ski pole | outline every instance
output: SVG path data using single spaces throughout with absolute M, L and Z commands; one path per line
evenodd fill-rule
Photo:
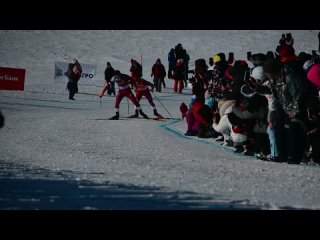
M 159 102 L 169 115 L 172 119 L 173 117 L 172 116 L 164 106 L 161 102 L 152 91 L 151 91 L 153 95 L 157 100 L 158 102 L 159 100 Z
M 100 98 L 100 108 L 102 108 L 102 98 L 98 97 Z
M 129 118 L 129 105 L 128 96 L 127 98 L 127 104 L 128 116 Z
M 141 74 L 144 75 L 142 74 L 143 72 L 143 56 L 144 55 L 140 54 L 141 62 L 141 66 L 142 70 Z

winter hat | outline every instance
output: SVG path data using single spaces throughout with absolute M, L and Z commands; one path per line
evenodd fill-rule
M 118 70 L 115 70 L 114 72 L 114 76 L 121 74 L 122 73 Z
M 184 103 L 181 103 L 180 107 L 180 111 L 182 115 L 182 119 L 184 119 L 186 116 L 186 112 L 187 114 L 188 109 L 187 105 L 183 102 Z
M 266 55 L 262 53 L 256 53 L 258 54 L 253 54 L 251 58 L 251 62 L 252 62 L 254 66 L 262 66 L 266 59 Z
M 243 75 L 245 71 L 248 67 L 247 63 L 246 62 L 246 61 L 241 60 L 237 60 L 234 64 L 234 66 L 230 66 L 228 67 L 228 71 L 229 77 L 230 75 L 233 79 L 234 78 L 238 76 L 241 76 L 242 73 Z
M 283 45 L 279 50 L 279 55 L 282 57 L 287 57 L 295 54 L 295 51 L 292 45 Z
M 263 70 L 263 67 L 262 66 L 258 66 L 254 68 L 253 68 L 250 76 L 256 80 L 260 83 L 266 79 L 266 76 Z
M 221 61 L 222 60 L 220 56 L 219 55 L 215 55 L 214 58 L 214 63 L 217 63 Z
M 216 54 L 219 56 L 220 56 L 220 57 L 222 61 L 226 61 L 226 59 L 225 54 L 221 52 L 221 53 Z
M 306 63 L 305 62 L 312 59 L 312 55 L 310 54 L 305 53 L 307 52 L 300 52 L 298 56 L 298 61 L 299 59 L 302 63 Z
M 307 74 L 307 76 L 308 80 L 309 80 L 316 86 L 319 91 L 320 89 L 320 64 L 314 64 L 310 69 Z
M 192 95 L 191 100 L 191 102 L 189 106 L 190 106 L 190 109 L 192 105 L 193 106 L 197 101 L 197 96 L 196 95 Z
M 234 67 L 238 67 L 242 69 L 246 69 L 248 66 L 247 62 L 243 60 L 238 60 L 236 61 L 235 62 Z
M 268 51 L 266 54 L 266 59 L 274 59 L 274 53 L 272 51 Z
M 265 61 L 263 65 L 263 69 L 264 73 L 271 73 L 276 74 L 280 72 L 281 71 L 281 67 L 279 63 L 274 59 L 269 59 Z

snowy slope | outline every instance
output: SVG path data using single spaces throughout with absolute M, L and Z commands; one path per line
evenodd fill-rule
M 235 59 L 245 59 L 247 50 L 254 53 L 274 50 L 282 33 L 291 32 L 295 40 L 296 52 L 305 51 L 310 52 L 318 46 L 317 38 L 318 30 L 298 31 L 279 30 L 275 31 L 199 31 L 121 31 L 117 30 L 99 31 L 0 31 L 0 67 L 15 67 L 27 69 L 25 92 L 0 91 L 0 108 L 6 118 L 5 127 L 0 130 L 0 161 L 20 164 L 32 168 L 42 168 L 59 172 L 68 172 L 73 179 L 88 180 L 98 183 L 111 182 L 144 186 L 164 187 L 173 191 L 188 191 L 209 195 L 216 199 L 223 199 L 230 203 L 258 204 L 263 208 L 299 208 L 320 209 L 320 168 L 263 162 L 232 153 L 212 140 L 203 140 L 183 136 L 187 126 L 183 120 L 169 120 L 162 122 L 140 119 L 113 121 L 102 120 L 114 115 L 114 97 L 107 96 L 102 99 L 102 109 L 96 94 L 101 90 L 104 69 L 107 61 L 124 73 L 128 73 L 131 58 L 138 60 L 143 55 L 144 77 L 150 81 L 151 67 L 159 56 L 167 70 L 167 52 L 179 42 L 188 51 L 192 62 L 198 58 L 208 58 L 219 52 L 235 52 Z M 63 61 L 71 61 L 75 56 L 82 63 L 97 64 L 98 79 L 102 79 L 95 87 L 79 86 L 80 94 L 75 95 L 76 101 L 68 101 L 65 85 L 53 84 L 54 62 Z M 174 118 L 180 118 L 179 104 L 190 101 L 191 93 L 188 88 L 182 95 L 172 94 L 172 80 L 166 79 L 168 87 L 163 93 L 156 93 L 155 102 L 160 113 L 170 117 L 158 100 L 162 103 Z M 124 117 L 128 116 L 128 104 L 125 98 L 120 105 L 120 116 Z M 152 115 L 152 109 L 144 98 L 141 106 L 148 115 Z M 133 105 L 129 102 L 129 113 L 133 114 Z M 35 180 L 41 177 L 34 175 Z M 23 173 L 16 173 L 23 177 Z

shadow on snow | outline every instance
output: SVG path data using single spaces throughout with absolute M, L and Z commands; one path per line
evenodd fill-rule
M 23 166 L 18 166 L 11 163 L 0 161 L 0 209 L 35 210 L 89 210 L 93 209 L 104 210 L 200 210 L 254 210 L 261 209 L 261 207 L 248 204 L 247 202 L 232 202 L 224 200 L 216 200 L 209 196 L 202 195 L 191 192 L 174 192 L 156 187 L 143 187 L 132 185 L 110 183 L 108 182 L 101 184 L 85 180 L 76 180 L 70 175 L 79 176 L 79 173 L 69 171 L 63 172 L 56 172 L 38 168 L 27 168 Z M 90 173 L 100 175 L 105 173 Z M 38 176 L 38 180 L 33 178 Z

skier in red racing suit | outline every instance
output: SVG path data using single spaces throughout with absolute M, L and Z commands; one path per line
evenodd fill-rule
M 122 100 L 125 96 L 130 99 L 135 106 L 136 108 L 136 113 L 137 111 L 141 114 L 140 115 L 147 119 L 148 119 L 148 117 L 142 110 L 139 103 L 136 98 L 132 92 L 129 84 L 133 84 L 135 82 L 133 78 L 125 74 L 123 74 L 118 70 L 116 70 L 113 77 L 110 81 L 117 83 L 119 88 L 118 92 L 116 96 L 115 109 L 116 115 L 110 118 L 110 120 L 118 120 L 119 118 L 119 107 Z M 110 82 L 108 83 L 107 83 L 103 89 L 98 95 L 101 98 L 107 90 L 111 87 L 111 83 Z M 136 114 L 135 114 L 131 116 L 136 116 Z

